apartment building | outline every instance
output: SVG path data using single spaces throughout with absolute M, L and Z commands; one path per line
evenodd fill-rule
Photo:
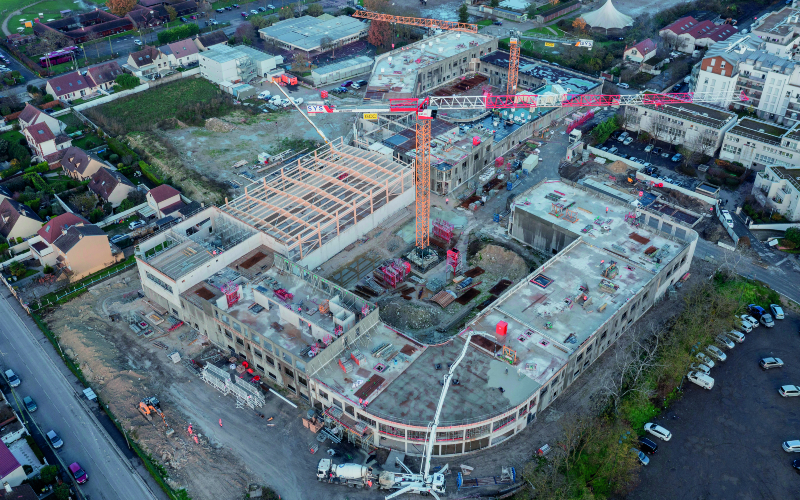
M 798 42 L 800 38 L 800 17 L 797 10 L 792 6 L 788 6 L 778 11 L 772 12 L 755 21 L 751 27 L 752 34 L 764 42 L 764 50 L 774 55 L 795 60 L 798 56 Z
M 283 56 L 273 56 L 247 46 L 230 46 L 222 44 L 212 45 L 208 50 L 197 54 L 201 73 L 203 77 L 218 85 L 225 82 L 249 82 L 257 78 L 267 76 L 269 72 L 275 70 L 279 64 L 283 64 Z
M 765 206 L 776 211 L 792 222 L 800 222 L 800 168 L 788 168 L 780 166 L 767 166 L 764 171 L 757 173 L 752 192 L 759 200 L 759 193 L 764 196 Z
M 691 54 L 695 50 L 710 47 L 717 43 L 722 42 L 735 35 L 738 31 L 734 26 L 727 24 L 717 25 L 708 20 L 700 21 L 691 16 L 686 16 L 659 30 L 659 35 L 665 43 L 668 48 Z
M 649 133 L 651 137 L 712 156 L 721 145 L 726 131 L 736 124 L 736 114 L 712 107 L 691 103 L 671 104 L 661 106 L 645 105 L 627 106 L 625 110 L 625 128 L 632 131 Z
M 800 143 L 800 133 L 796 126 L 790 127 L 783 127 L 761 120 L 749 118 L 741 118 L 735 125 L 726 131 L 719 157 L 725 160 L 740 163 L 746 167 L 762 171 L 766 166 L 800 166 L 800 151 L 798 147 Z

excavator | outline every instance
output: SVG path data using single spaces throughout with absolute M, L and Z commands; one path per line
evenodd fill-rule
M 167 435 L 173 434 L 174 430 L 169 428 L 164 415 L 160 408 L 160 402 L 155 396 L 146 397 L 138 404 L 138 410 L 147 420 L 152 421 L 152 414 L 155 414 L 161 417 L 164 424 L 167 429 Z

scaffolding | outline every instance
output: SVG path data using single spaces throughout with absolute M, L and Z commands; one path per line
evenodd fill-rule
M 263 407 L 265 403 L 265 399 L 259 388 L 246 382 L 242 379 L 232 380 L 231 375 L 227 372 L 217 367 L 210 363 L 206 364 L 201 373 L 201 377 L 203 381 L 217 389 L 225 395 L 232 393 L 236 398 L 236 408 L 242 408 L 246 405 L 252 409 Z
M 372 431 L 368 425 L 363 422 L 357 421 L 351 418 L 347 415 L 339 408 L 335 406 L 331 406 L 325 410 L 325 424 L 332 434 L 339 436 L 345 435 L 348 442 L 367 451 L 374 447 Z
M 433 233 L 436 238 L 443 241 L 449 245 L 453 235 L 454 225 L 444 220 L 440 219 L 436 219 L 433 223 Z
M 400 283 L 404 281 L 406 277 L 410 274 L 410 264 L 399 259 L 395 259 L 388 262 L 383 266 L 378 269 L 378 271 L 381 275 L 381 277 L 386 284 L 394 288 Z

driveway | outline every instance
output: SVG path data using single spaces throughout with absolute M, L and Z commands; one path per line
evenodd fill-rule
M 64 446 L 55 452 L 63 466 L 78 461 L 90 477 L 89 481 L 80 487 L 85 496 L 95 499 L 125 499 L 134 500 L 164 498 L 163 491 L 151 489 L 133 467 L 130 459 L 125 456 L 89 408 L 89 404 L 78 391 L 79 387 L 67 380 L 64 372 L 69 373 L 45 337 L 9 294 L 4 287 L 0 304 L 0 314 L 4 319 L 0 324 L 0 351 L 3 369 L 12 368 L 23 382 L 15 391 L 18 400 L 30 395 L 37 403 L 39 408 L 32 416 L 43 433 L 53 428 L 64 441 Z M 41 439 L 39 445 L 47 450 L 47 444 Z
M 711 370 L 716 385 L 709 392 L 685 380 L 683 397 L 671 407 L 670 411 L 656 421 L 671 431 L 673 436 L 669 442 L 658 441 L 659 451 L 650 457 L 650 464 L 642 469 L 640 486 L 628 497 L 632 500 L 689 499 L 779 499 L 798 498 L 798 476 L 791 466 L 792 459 L 800 459 L 799 453 L 786 453 L 781 447 L 782 441 L 800 439 L 799 400 L 795 398 L 782 398 L 777 391 L 781 385 L 800 384 L 800 361 L 797 357 L 798 328 L 800 321 L 796 313 L 789 313 L 787 319 L 778 321 L 772 330 L 762 326 L 746 336 L 746 340 L 727 353 L 729 359 Z M 786 364 L 783 368 L 762 371 L 757 362 L 766 356 L 780 357 Z

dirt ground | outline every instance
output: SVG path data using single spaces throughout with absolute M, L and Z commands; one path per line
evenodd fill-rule
M 241 186 L 248 184 L 253 181 L 241 175 L 244 170 L 257 177 L 265 175 L 268 170 L 258 173 L 253 169 L 246 168 L 233 169 L 232 165 L 241 160 L 248 161 L 250 167 L 256 160 L 260 152 L 279 153 L 281 139 L 302 139 L 322 142 L 321 138 L 309 124 L 295 111 L 276 112 L 252 116 L 236 113 L 212 122 L 204 127 L 189 127 L 166 131 L 162 133 L 178 151 L 178 156 L 185 166 L 203 176 L 209 176 L 220 182 L 227 183 L 231 181 Z M 313 117 L 314 121 L 330 140 L 346 135 L 352 125 L 352 118 L 344 114 L 320 114 Z M 225 122 L 229 127 L 219 126 L 220 122 Z

